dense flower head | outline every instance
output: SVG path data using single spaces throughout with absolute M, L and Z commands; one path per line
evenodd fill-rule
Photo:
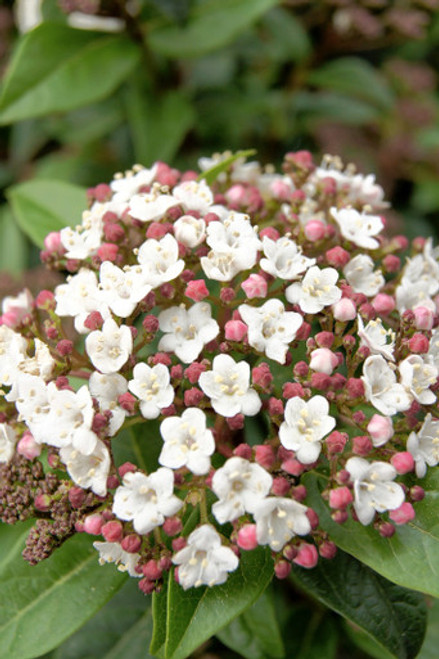
M 65 282 L 33 299 L 27 291 L 3 301 L 0 328 L 0 466 L 8 475 L 8 503 L 0 506 L 4 521 L 24 519 L 11 493 L 23 486 L 14 475 L 25 461 L 38 465 L 45 479 L 58 481 L 74 521 L 63 535 L 79 532 L 102 535 L 105 542 L 94 542 L 101 562 L 112 562 L 136 578 L 144 593 L 159 589 L 170 568 L 183 589 L 222 584 L 239 566 L 240 551 L 251 551 L 261 544 L 273 556 L 279 578 L 288 574 L 292 561 L 306 569 L 335 555 L 335 543 L 313 508 L 308 486 L 312 482 L 336 522 L 352 521 L 392 532 L 415 516 L 418 485 L 412 483 L 439 464 L 439 416 L 437 394 L 439 379 L 439 253 L 430 240 L 414 241 L 404 261 L 405 241 L 386 237 L 384 192 L 373 179 L 341 169 L 337 158 L 315 166 L 309 153 L 287 154 L 282 173 L 229 155 L 200 160 L 201 175 L 174 170 L 166 185 L 162 184 L 163 163 L 118 174 L 90 203 L 76 228 L 66 228 L 46 239 L 45 261 L 50 267 L 69 272 Z M 55 518 L 51 506 L 52 489 L 28 485 L 28 516 Z M 35 563 L 43 556 L 26 549 L 28 559 Z

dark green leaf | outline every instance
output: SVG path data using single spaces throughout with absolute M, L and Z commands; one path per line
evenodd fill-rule
M 119 433 L 113 442 L 113 454 L 117 466 L 127 461 L 134 462 L 140 468 L 147 473 L 158 470 L 158 458 L 162 448 L 163 442 L 159 429 L 160 423 L 156 420 L 147 420 L 143 419 L 140 423 L 126 429 Z
M 6 124 L 55 112 L 63 112 L 89 104 L 110 95 L 126 78 L 138 61 L 139 51 L 131 41 L 121 36 L 104 36 L 86 31 L 76 30 L 60 24 L 44 23 L 22 37 L 19 45 L 14 54 L 5 79 L 0 104 L 0 123 Z
M 269 551 L 261 549 L 242 554 L 238 570 L 230 574 L 226 583 L 220 586 L 193 588 L 184 591 L 170 575 L 167 590 L 153 597 L 154 633 L 150 652 L 166 659 L 183 659 L 201 644 L 229 623 L 251 605 L 264 590 L 272 578 L 273 566 Z
M 431 605 L 428 615 L 428 623 L 426 636 L 421 650 L 418 656 L 418 659 L 437 659 L 437 655 L 439 644 L 439 600 L 435 600 Z
M 27 241 L 24 235 L 17 225 L 10 209 L 5 204 L 0 209 L 0 269 L 8 272 L 13 275 L 17 275 L 24 271 L 26 267 L 29 250 Z
M 394 655 L 386 650 L 370 636 L 360 628 L 352 624 L 345 620 L 345 625 L 344 626 L 345 632 L 349 639 L 361 650 L 375 659 L 394 659 Z
M 35 566 L 28 565 L 21 555 L 29 525 L 12 527 L 0 525 L 0 535 L 3 557 L 0 567 L 0 644 L 2 659 L 32 659 L 56 647 L 80 627 L 104 605 L 121 586 L 126 578 L 112 565 L 100 566 L 90 538 L 84 535 L 77 535 L 69 540 L 48 559 Z
M 197 57 L 222 47 L 229 43 L 273 6 L 279 4 L 279 0 L 210 0 L 196 8 L 184 27 L 172 26 L 157 28 L 151 31 L 149 35 L 149 44 L 152 49 L 167 56 L 180 58 Z
M 239 159 L 243 158 L 245 159 L 252 156 L 256 154 L 256 150 L 251 149 L 236 152 L 223 160 L 209 169 L 201 173 L 198 178 L 200 180 L 204 179 L 209 185 L 215 181 L 222 172 L 226 172 L 230 168 L 233 163 Z
M 291 109 L 303 123 L 307 127 L 312 127 L 315 122 L 320 121 L 334 121 L 351 125 L 359 125 L 366 124 L 377 121 L 381 117 L 381 112 L 375 107 L 365 101 L 353 98 L 347 95 L 333 92 L 316 92 L 300 91 L 292 96 L 290 104 Z
M 424 597 L 418 593 L 396 585 L 388 581 L 366 566 L 344 552 L 339 551 L 335 558 L 329 561 L 321 560 L 315 568 L 308 570 L 293 565 L 292 578 L 309 593 L 327 606 L 357 625 L 372 636 L 377 641 L 399 659 L 413 659 L 417 654 L 422 644 L 425 632 L 427 611 Z
M 14 186 L 8 190 L 7 195 L 12 207 L 13 212 L 18 223 L 22 229 L 37 246 L 42 247 L 44 243 L 44 238 L 50 231 L 57 231 L 68 225 L 74 226 L 81 222 L 82 213 L 86 206 L 86 198 L 85 189 L 62 181 L 36 179 Z
M 272 592 L 267 588 L 253 605 L 226 627 L 215 635 L 227 646 L 249 659 L 263 659 L 267 657 L 282 658 L 286 655 L 274 607 Z
M 366 101 L 384 110 L 390 109 L 394 103 L 393 95 L 386 80 L 367 60 L 354 57 L 344 57 L 326 63 L 318 69 L 315 69 L 309 73 L 307 80 L 309 84 L 343 94 Z
M 192 0 L 150 0 L 160 12 L 179 23 L 183 23 L 187 20 L 192 2 Z
M 372 526 L 363 526 L 358 522 L 351 520 L 342 525 L 336 523 L 332 520 L 329 509 L 320 495 L 317 478 L 311 473 L 304 478 L 308 493 L 307 503 L 318 513 L 322 526 L 338 546 L 396 584 L 436 596 L 439 596 L 439 470 L 432 470 L 421 482 L 427 493 L 424 500 L 416 504 L 416 518 L 407 524 L 398 527 L 394 536 L 389 539 L 382 538 Z
M 304 60 L 309 57 L 312 51 L 312 44 L 307 32 L 298 18 L 295 17 L 292 12 L 277 6 L 271 10 L 263 17 L 262 24 L 268 31 L 270 36 L 270 55 L 276 61 L 294 61 L 299 62 Z

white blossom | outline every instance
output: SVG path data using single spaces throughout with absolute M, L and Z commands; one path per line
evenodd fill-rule
M 128 388 L 127 380 L 123 376 L 117 373 L 102 374 L 96 371 L 91 374 L 89 381 L 89 390 L 91 395 L 96 398 L 102 411 L 111 410 L 111 417 L 109 421 L 109 435 L 114 436 L 123 424 L 126 416 L 126 412 L 118 403 L 119 396 L 127 392 Z
M 29 428 L 37 443 L 41 443 L 46 441 L 47 430 L 51 433 L 51 427 L 47 428 L 47 416 L 50 409 L 48 401 L 48 388 L 44 380 L 38 376 L 33 375 L 26 373 L 20 373 L 14 383 L 14 385 L 9 393 L 5 398 L 10 402 L 14 402 L 19 415 L 19 420 L 23 420 Z
M 33 358 L 26 356 L 23 360 L 18 363 L 17 367 L 20 372 L 36 375 L 46 380 L 50 378 L 56 365 L 56 363 L 52 356 L 48 345 L 36 337 L 34 340 L 34 345 L 35 349 Z
M 157 164 L 155 164 L 149 169 L 140 166 L 136 166 L 131 170 L 125 172 L 125 175 L 121 174 L 115 176 L 113 180 L 110 184 L 110 187 L 114 194 L 112 200 L 119 203 L 128 202 L 135 194 L 139 192 L 140 188 L 150 186 L 152 182 L 153 182 L 157 172 Z
M 422 478 L 426 475 L 427 469 L 427 465 L 434 468 L 439 462 L 439 419 L 434 418 L 429 412 L 425 418 L 423 423 L 418 433 L 412 431 L 407 441 L 407 449 L 412 455 L 415 461 L 415 468 L 417 477 Z
M 229 281 L 242 270 L 246 269 L 245 267 L 241 268 L 241 263 L 237 262 L 235 253 L 231 250 L 220 252 L 216 252 L 211 250 L 206 257 L 200 257 L 200 264 L 207 278 L 210 279 L 224 282 Z
M 436 313 L 436 307 L 435 303 L 428 293 L 429 285 L 423 280 L 419 281 L 411 282 L 406 281 L 397 286 L 396 291 L 396 306 L 401 315 L 407 309 L 412 310 L 422 306 Z
M 401 376 L 401 383 L 414 398 L 418 402 L 426 405 L 433 404 L 436 400 L 436 395 L 428 388 L 436 383 L 439 372 L 437 368 L 434 364 L 427 361 L 419 355 L 410 355 L 399 364 L 399 369 Z
M 206 524 L 199 527 L 189 535 L 187 546 L 176 553 L 172 559 L 173 563 L 178 566 L 178 581 L 184 590 L 205 585 L 210 587 L 224 583 L 227 579 L 228 573 L 234 571 L 238 567 L 239 561 L 235 553 L 229 548 L 222 545 L 220 536 L 212 526 Z
M 85 349 L 94 367 L 103 373 L 110 373 L 117 372 L 127 361 L 133 349 L 133 340 L 130 328 L 125 325 L 118 326 L 114 320 L 111 318 L 105 321 L 101 330 L 95 330 L 88 335 L 85 341 Z
M 179 258 L 179 250 L 177 241 L 171 234 L 166 234 L 161 240 L 149 239 L 144 242 L 139 248 L 137 258 L 140 265 L 142 266 L 141 271 L 144 278 L 145 282 L 155 288 L 178 277 L 184 268 L 184 261 Z
M 115 542 L 103 542 L 97 541 L 93 543 L 93 547 L 99 552 L 99 564 L 112 563 L 116 564 L 118 570 L 122 572 L 127 572 L 132 577 L 138 578 L 142 577 L 142 572 L 137 572 L 136 567 L 140 559 L 140 554 L 136 553 L 131 553 L 124 551 L 119 543 Z
M 363 374 L 361 378 L 364 384 L 366 399 L 380 412 L 386 416 L 392 416 L 398 412 L 407 410 L 410 406 L 412 401 L 412 396 L 408 394 L 404 386 L 397 382 L 396 376 L 394 371 L 385 359 L 380 355 L 371 355 L 365 361 L 363 367 Z
M 107 449 L 102 441 L 98 440 L 92 453 L 86 455 L 71 446 L 65 446 L 60 449 L 60 457 L 74 483 L 84 489 L 90 488 L 93 492 L 99 496 L 105 496 L 107 492 L 107 480 L 110 468 L 110 456 Z
M 170 372 L 164 364 L 157 364 L 152 367 L 144 363 L 137 363 L 133 370 L 133 379 L 129 381 L 128 386 L 129 390 L 140 399 L 139 407 L 143 416 L 148 419 L 152 419 L 158 417 L 162 409 L 169 407 L 172 403 L 174 399 L 174 390 L 170 382 Z
M 209 473 L 210 465 L 210 457 L 215 449 L 215 443 L 212 431 L 206 427 L 206 414 L 198 408 L 188 408 L 183 413 L 181 417 L 175 416 L 165 418 L 160 425 L 160 430 L 164 443 L 158 460 L 161 465 L 175 470 L 185 466 L 193 473 L 197 475 Z
M 358 328 L 358 335 L 360 339 L 360 345 L 368 347 L 372 354 L 379 354 L 391 361 L 395 361 L 394 353 L 395 345 L 395 332 L 390 329 L 385 329 L 381 319 L 372 320 L 365 326 L 360 315 L 357 316 Z
M 234 257 L 234 261 L 241 270 L 249 269 L 255 265 L 258 251 L 261 247 L 261 243 L 254 228 L 251 224 L 247 215 L 241 213 L 231 212 L 220 221 L 211 221 L 207 227 L 207 235 L 206 242 L 215 253 L 226 253 L 230 252 Z
M 330 209 L 332 216 L 336 221 L 343 236 L 344 237 L 358 246 L 367 249 L 376 249 L 379 245 L 379 241 L 373 237 L 380 233 L 384 226 L 381 216 L 366 214 L 363 210 L 362 214 L 353 208 L 342 208 L 338 209 L 334 207 Z
M 213 203 L 213 194 L 205 180 L 198 181 L 194 180 L 188 180 L 190 181 L 185 181 L 173 188 L 172 193 L 177 202 L 183 206 L 185 210 L 190 210 L 197 211 L 202 215 L 206 214 L 209 210 Z
M 17 367 L 19 363 L 23 361 L 26 357 L 27 342 L 24 337 L 5 325 L 0 325 L 0 383 L 11 387 L 17 375 Z
M 307 271 L 301 282 L 295 282 L 285 289 L 285 295 L 289 303 L 298 304 L 303 312 L 314 314 L 320 312 L 326 306 L 336 303 L 342 297 L 342 292 L 336 285 L 339 275 L 336 269 L 332 268 L 327 268 L 321 269 L 317 266 L 311 266 Z
M 76 392 L 66 389 L 59 390 L 54 382 L 49 382 L 47 389 L 47 402 L 49 409 L 45 423 L 45 443 L 58 447 L 72 446 L 87 456 L 93 453 L 98 440 L 97 435 L 91 430 L 94 414 L 93 402 L 88 388 L 85 384 Z M 42 427 L 39 432 L 43 432 Z
M 404 501 L 405 497 L 403 488 L 393 481 L 397 474 L 396 469 L 390 464 L 383 462 L 375 462 L 371 463 L 364 459 L 357 457 L 352 457 L 347 462 L 345 468 L 349 473 L 354 485 L 354 508 L 359 520 L 363 525 L 367 525 L 373 520 L 376 511 L 381 513 L 390 510 L 394 510 L 400 507 Z
M 282 237 L 275 241 L 264 235 L 262 242 L 265 258 L 260 259 L 260 267 L 265 271 L 273 276 L 286 280 L 291 280 L 296 279 L 310 267 L 315 265 L 316 260 L 306 257 L 302 254 L 301 249 L 294 241 L 286 237 Z
M 67 283 L 57 286 L 55 290 L 55 299 L 57 304 L 55 312 L 58 316 L 70 316 L 75 318 L 74 323 L 76 331 L 80 333 L 87 333 L 90 331 L 84 326 L 84 322 L 92 311 L 99 311 L 104 319 L 109 318 L 110 314 L 108 307 L 98 286 L 98 281 L 95 273 L 87 268 L 81 268 L 77 274 L 67 278 Z
M 270 299 L 260 307 L 255 307 L 245 304 L 240 305 L 238 310 L 242 319 L 248 326 L 248 341 L 250 345 L 260 352 L 264 352 L 269 358 L 277 361 L 282 364 L 286 362 L 286 354 L 290 343 L 294 340 L 299 329 L 303 322 L 302 316 L 295 312 L 286 312 L 283 303 L 276 299 Z
M 16 296 L 6 296 L 2 301 L 2 317 L 3 323 L 8 325 L 10 327 L 14 327 L 20 324 L 22 320 L 32 312 L 32 307 L 33 299 L 32 295 L 28 289 L 24 289 Z
M 427 354 L 428 359 L 439 369 L 439 328 L 435 328 L 432 332 L 429 344 L 429 348 Z
M 168 352 L 174 352 L 180 360 L 186 363 L 190 363 L 198 357 L 204 346 L 216 337 L 220 330 L 218 323 L 211 316 L 211 306 L 206 302 L 198 302 L 187 310 L 184 305 L 170 307 L 158 315 L 160 330 L 166 334 L 160 339 L 158 349 Z
M 17 440 L 17 436 L 15 430 L 11 426 L 6 423 L 0 423 L 0 463 L 8 463 L 12 458 L 15 453 L 15 448 Z
M 148 476 L 140 472 L 128 472 L 123 478 L 123 484 L 116 489 L 113 504 L 113 512 L 121 521 L 132 521 L 134 529 L 137 533 L 146 534 L 158 526 L 162 525 L 166 517 L 176 514 L 184 503 L 173 494 L 174 478 L 172 470 L 162 467 Z
M 289 540 L 296 535 L 307 535 L 311 530 L 311 525 L 306 513 L 308 507 L 292 499 L 279 497 L 268 497 L 258 502 L 253 513 L 256 524 L 256 536 L 259 545 L 269 545 L 272 550 L 277 552 L 280 551 Z
M 262 403 L 256 391 L 250 387 L 250 366 L 246 361 L 236 362 L 230 355 L 219 355 L 214 358 L 211 371 L 201 373 L 199 380 L 199 385 L 203 392 L 210 398 L 213 409 L 219 414 L 226 417 L 232 417 L 240 413 L 250 416 L 256 415 L 260 410 Z
M 268 495 L 272 484 L 272 477 L 263 467 L 238 456 L 234 456 L 226 461 L 225 465 L 216 471 L 212 479 L 212 489 L 219 500 L 212 505 L 212 513 L 220 524 L 234 520 L 247 512 L 254 512 L 257 503 Z
M 118 267 L 109 261 L 104 261 L 100 267 L 100 272 L 99 276 L 100 280 L 99 287 L 102 293 L 101 298 L 116 315 L 123 318 L 129 317 L 135 309 L 137 305 L 153 288 L 145 281 L 142 269 L 135 266 L 128 266 L 123 270 Z
M 129 202 L 129 214 L 134 218 L 142 222 L 147 222 L 159 220 L 166 215 L 167 211 L 178 204 L 178 200 L 173 196 L 168 194 L 164 194 L 160 192 L 160 185 L 156 189 L 154 186 L 150 193 L 140 193 L 133 196 Z
M 332 431 L 336 424 L 335 418 L 329 415 L 329 403 L 323 396 L 317 395 L 306 401 L 297 396 L 288 400 L 285 407 L 284 420 L 279 429 L 279 438 L 282 445 L 289 450 L 294 450 L 298 460 L 304 464 L 313 463 L 318 457 L 321 451 L 321 440 Z
M 434 253 L 432 240 L 430 237 L 425 243 L 422 254 L 417 254 L 412 258 L 408 258 L 405 265 L 401 282 L 402 286 L 410 287 L 413 284 L 419 285 L 423 284 L 425 292 L 430 296 L 435 295 L 439 290 L 439 264 Z
M 178 242 L 189 248 L 195 248 L 203 242 L 206 236 L 206 222 L 201 218 L 196 218 L 190 215 L 183 215 L 175 221 L 173 227 L 174 231 L 174 235 Z
M 349 261 L 343 269 L 344 274 L 349 284 L 356 293 L 361 293 L 369 297 L 376 295 L 385 284 L 385 280 L 380 270 L 374 271 L 374 261 L 368 255 L 359 254 Z

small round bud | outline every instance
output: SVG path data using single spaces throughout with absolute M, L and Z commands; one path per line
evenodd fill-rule
M 240 529 L 239 530 L 237 536 L 237 543 L 238 547 L 244 550 L 250 550 L 255 549 L 258 545 L 256 534 L 256 524 L 247 524 Z
M 135 534 L 132 534 L 125 536 L 121 543 L 121 546 L 123 550 L 129 553 L 137 553 L 140 549 L 142 541 L 139 535 Z
M 291 563 L 285 560 L 281 560 L 275 564 L 274 568 L 275 576 L 279 579 L 286 579 L 289 575 L 291 571 L 292 568 Z
M 294 563 L 301 566 L 305 568 L 310 568 L 315 567 L 318 561 L 318 553 L 317 548 L 313 545 L 306 543 L 304 543 L 299 546 L 297 556 L 293 560 Z
M 339 509 L 343 510 L 353 501 L 353 497 L 351 492 L 349 488 L 345 486 L 337 488 L 330 491 L 329 496 L 329 506 L 334 509 Z
M 101 533 L 106 541 L 111 542 L 120 542 L 123 537 L 123 528 L 122 523 L 116 520 L 106 522 L 101 529 Z

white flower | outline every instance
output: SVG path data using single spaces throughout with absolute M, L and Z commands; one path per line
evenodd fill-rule
M 269 545 L 272 550 L 277 552 L 280 551 L 289 540 L 296 535 L 307 535 L 311 530 L 311 525 L 306 513 L 307 507 L 291 499 L 278 497 L 268 497 L 257 503 L 253 514 L 256 524 L 256 533 L 258 544 L 263 545 Z
M 155 288 L 178 277 L 184 268 L 184 261 L 179 258 L 179 250 L 177 241 L 171 234 L 166 234 L 161 240 L 149 239 L 142 244 L 139 249 L 137 258 L 140 265 L 142 266 L 141 271 L 144 278 L 145 282 Z
M 3 322 L 10 327 L 14 327 L 20 324 L 25 317 L 32 312 L 32 307 L 33 299 L 32 295 L 28 289 L 24 289 L 16 296 L 7 296 L 2 301 L 2 315 L 10 320 L 7 323 L 3 317 Z
M 172 191 L 173 197 L 187 210 L 191 210 L 198 211 L 202 215 L 206 214 L 213 203 L 213 194 L 204 179 L 200 181 L 192 180 L 181 182 Z
M 100 281 L 99 288 L 102 292 L 102 299 L 117 316 L 124 318 L 128 317 L 133 312 L 137 305 L 152 289 L 151 285 L 145 282 L 142 269 L 135 266 L 127 267 L 123 270 L 118 267 L 109 261 L 104 261 L 100 267 Z
M 107 492 L 107 480 L 110 468 L 110 456 L 107 449 L 102 441 L 98 440 L 92 453 L 85 455 L 71 446 L 61 447 L 60 454 L 61 459 L 66 466 L 69 474 L 75 484 L 85 489 L 90 488 L 93 492 L 99 496 L 105 496 Z
M 257 253 L 261 246 L 261 243 L 254 228 L 249 221 L 249 216 L 241 213 L 231 212 L 220 221 L 216 221 L 210 222 L 207 228 L 207 235 L 206 242 L 215 253 L 227 253 L 229 252 L 233 254 L 235 263 L 240 270 L 245 270 L 254 266 L 257 259 Z
M 435 365 L 426 361 L 419 355 L 410 355 L 399 364 L 399 369 L 401 376 L 401 382 L 418 403 L 427 405 L 432 404 L 436 401 L 436 395 L 428 388 L 436 383 L 439 372 Z
M 14 383 L 14 385 L 9 393 L 5 398 L 10 402 L 14 402 L 19 415 L 19 420 L 24 420 L 38 444 L 46 441 L 47 426 L 46 421 L 49 410 L 47 386 L 44 380 L 40 377 L 25 373 L 20 373 Z
M 185 363 L 190 363 L 198 357 L 204 346 L 216 337 L 219 332 L 219 325 L 211 316 L 211 306 L 206 302 L 200 302 L 193 305 L 187 310 L 184 305 L 174 306 L 161 312 L 158 316 L 160 330 L 166 333 L 161 339 L 158 346 L 159 350 L 175 353 L 179 359 Z
M 117 372 L 127 361 L 133 349 L 133 340 L 131 332 L 128 326 L 124 325 L 119 326 L 111 317 L 105 321 L 101 330 L 95 330 L 88 335 L 85 341 L 85 349 L 94 367 L 104 373 L 110 373 Z
M 45 380 L 49 379 L 56 365 L 55 361 L 52 357 L 48 345 L 35 337 L 34 342 L 35 351 L 33 357 L 27 357 L 18 363 L 17 368 L 21 372 L 39 376 Z
M 86 385 L 82 386 L 76 393 L 67 389 L 59 390 L 54 382 L 49 382 L 47 389 L 47 399 L 49 410 L 46 420 L 45 443 L 58 447 L 71 446 L 86 455 L 90 455 L 95 449 L 98 439 L 97 435 L 91 430 L 94 414 L 92 398 Z
M 19 363 L 23 361 L 26 357 L 27 341 L 19 334 L 5 325 L 0 325 L 0 383 L 8 386 L 12 385 L 17 376 L 17 367 Z
M 435 295 L 439 289 L 439 265 L 434 255 L 431 238 L 426 241 L 422 255 L 418 254 L 412 258 L 408 258 L 403 273 L 401 284 L 409 287 L 413 284 L 423 284 L 426 292 L 430 296 Z
M 381 513 L 390 510 L 394 510 L 400 507 L 404 501 L 405 497 L 403 488 L 392 480 L 397 476 L 396 469 L 390 464 L 383 462 L 376 462 L 370 463 L 366 460 L 358 457 L 352 457 L 347 462 L 345 468 L 349 473 L 354 484 L 354 508 L 360 522 L 364 525 L 368 525 L 373 519 L 376 511 Z
M 336 426 L 336 420 L 328 414 L 329 406 L 327 399 L 322 396 L 318 395 L 305 401 L 299 397 L 295 397 L 288 400 L 285 407 L 285 419 L 279 429 L 279 439 L 283 446 L 289 450 L 294 450 L 298 460 L 304 464 L 313 463 L 318 457 L 321 451 L 321 440 Z
M 164 217 L 170 208 L 177 205 L 178 201 L 174 196 L 166 194 L 162 194 L 159 187 L 153 188 L 151 192 L 147 193 L 142 193 L 134 195 L 129 202 L 129 214 L 134 218 L 142 222 L 156 221 Z
M 431 362 L 439 369 L 439 328 L 437 328 L 432 331 L 427 356 Z
M 238 567 L 239 561 L 234 552 L 229 548 L 222 546 L 220 537 L 216 530 L 208 524 L 199 527 L 189 535 L 187 545 L 173 556 L 172 562 L 178 566 L 178 580 L 183 589 L 205 585 L 210 587 L 224 583 L 227 579 L 228 573 L 234 571 Z
M 319 312 L 326 306 L 336 303 L 342 297 L 342 291 L 335 285 L 338 279 L 339 275 L 336 269 L 332 268 L 327 268 L 321 269 L 317 266 L 311 266 L 307 271 L 302 281 L 291 284 L 285 291 L 285 295 L 289 303 L 298 304 L 303 312 L 314 314 Z
M 371 320 L 365 327 L 362 319 L 360 315 L 357 316 L 358 326 L 358 335 L 360 339 L 360 345 L 368 347 L 372 354 L 380 354 L 388 360 L 391 361 L 395 361 L 394 355 L 395 341 L 395 332 L 390 329 L 385 329 L 381 320 L 382 319 Z
M 212 490 L 220 500 L 212 504 L 212 513 L 220 524 L 234 520 L 247 512 L 254 512 L 257 503 L 268 495 L 272 484 L 272 476 L 258 464 L 250 462 L 240 457 L 234 456 L 226 461 L 225 465 L 216 471 L 212 479 Z
M 362 378 L 365 389 L 365 396 L 379 412 L 386 416 L 392 416 L 398 412 L 407 410 L 411 406 L 412 398 L 402 384 L 397 383 L 395 373 L 386 361 L 381 355 L 371 355 L 364 361 Z
M 157 418 L 163 408 L 169 407 L 172 403 L 174 399 L 174 390 L 170 382 L 170 372 L 164 364 L 157 364 L 151 367 L 144 363 L 138 363 L 133 370 L 133 379 L 129 381 L 128 386 L 129 390 L 141 400 L 139 406 L 142 414 L 145 418 L 150 419 Z
M 189 248 L 193 248 L 201 244 L 204 240 L 206 236 L 206 223 L 202 218 L 198 219 L 190 215 L 183 215 L 175 221 L 173 227 L 174 231 L 174 235 L 178 242 Z
M 202 410 L 195 408 L 187 408 L 180 417 L 174 416 L 165 418 L 160 425 L 160 432 L 164 441 L 163 447 L 158 460 L 161 465 L 174 469 L 185 466 L 193 473 L 197 475 L 209 473 L 210 465 L 210 457 L 215 449 L 215 443 L 212 431 L 206 427 L 206 416 Z
M 62 244 L 66 251 L 65 256 L 68 258 L 82 260 L 86 259 L 97 251 L 101 244 L 102 238 L 102 232 L 101 227 L 97 226 L 85 230 L 80 224 L 75 230 L 70 227 L 64 227 L 60 232 L 60 239 Z
M 262 403 L 256 391 L 250 387 L 250 365 L 244 361 L 237 363 L 230 355 L 219 355 L 214 358 L 212 365 L 212 370 L 202 373 L 199 378 L 199 385 L 203 392 L 210 398 L 213 409 L 219 414 L 226 417 L 232 417 L 240 413 L 250 416 L 256 415 L 260 410 Z
M 368 297 L 376 295 L 385 284 L 385 280 L 380 270 L 373 271 L 374 261 L 368 255 L 359 254 L 349 261 L 343 269 L 344 274 L 349 284 L 356 293 L 362 293 Z
M 123 424 L 126 416 L 126 412 L 118 403 L 119 396 L 127 392 L 128 388 L 128 384 L 125 378 L 121 375 L 117 373 L 102 374 L 96 371 L 91 374 L 89 381 L 89 390 L 91 395 L 98 400 L 101 411 L 110 410 L 112 415 L 109 421 L 109 435 L 113 437 Z
M 0 423 L 0 463 L 5 463 L 9 462 L 15 453 L 15 449 L 17 438 L 15 431 L 12 427 L 5 423 Z
M 211 250 L 206 257 L 201 257 L 200 262 L 202 268 L 207 278 L 219 281 L 229 281 L 242 270 L 247 268 L 241 268 L 239 263 L 236 261 L 235 254 L 232 250 L 221 252 L 216 252 Z
M 140 554 L 136 553 L 131 553 L 124 551 L 119 543 L 115 542 L 103 542 L 97 541 L 93 543 L 93 547 L 99 552 L 99 564 L 103 565 L 106 563 L 115 563 L 119 571 L 124 572 L 128 572 L 129 576 L 137 578 L 142 577 L 142 572 L 137 572 L 135 568 L 140 559 Z
M 429 412 L 425 418 L 421 428 L 418 433 L 412 432 L 407 441 L 407 449 L 412 455 L 415 461 L 415 468 L 417 477 L 421 478 L 425 476 L 427 469 L 427 465 L 431 467 L 436 466 L 439 462 L 439 419 L 434 418 Z
M 146 534 L 164 522 L 166 517 L 176 514 L 184 503 L 173 494 L 174 480 L 173 472 L 169 468 L 162 467 L 147 476 L 140 472 L 128 472 L 123 478 L 123 485 L 118 487 L 114 495 L 113 512 L 121 521 L 132 521 L 134 529 L 137 533 Z
M 286 312 L 282 301 L 275 299 L 270 299 L 260 307 L 255 307 L 245 304 L 239 306 L 238 310 L 242 319 L 248 325 L 248 341 L 250 345 L 260 352 L 264 352 L 269 358 L 277 361 L 281 364 L 285 363 L 288 346 L 294 339 L 298 330 L 303 322 L 302 316 L 295 312 Z
M 410 282 L 406 281 L 400 284 L 396 289 L 396 306 L 401 315 L 406 309 L 415 309 L 421 306 L 436 312 L 436 307 L 435 303 L 428 293 L 429 285 L 423 280 L 415 282 Z
M 138 192 L 140 188 L 151 185 L 157 172 L 157 164 L 155 164 L 149 169 L 139 166 L 135 166 L 132 170 L 125 172 L 125 176 L 121 175 L 116 175 L 110 185 L 113 192 L 113 196 L 112 201 L 119 202 L 127 202 Z
M 275 241 L 264 236 L 262 242 L 264 254 L 267 257 L 260 260 L 260 265 L 262 269 L 273 276 L 286 280 L 291 280 L 296 279 L 310 267 L 314 265 L 316 261 L 302 255 L 301 250 L 293 240 L 283 237 Z
M 60 316 L 71 316 L 75 318 L 74 324 L 76 330 L 80 333 L 87 333 L 90 331 L 84 326 L 84 322 L 92 311 L 99 311 L 104 319 L 109 318 L 110 314 L 108 307 L 98 286 L 96 274 L 92 271 L 86 268 L 81 268 L 79 272 L 75 275 L 67 278 L 67 284 L 62 284 L 56 287 L 55 292 L 55 298 L 57 305 L 54 313 Z
M 370 215 L 363 212 L 361 213 L 352 208 L 344 208 L 338 209 L 333 206 L 330 210 L 331 214 L 337 223 L 343 236 L 358 246 L 367 249 L 376 249 L 379 245 L 379 241 L 374 238 L 383 229 L 384 225 L 381 217 L 376 215 Z

